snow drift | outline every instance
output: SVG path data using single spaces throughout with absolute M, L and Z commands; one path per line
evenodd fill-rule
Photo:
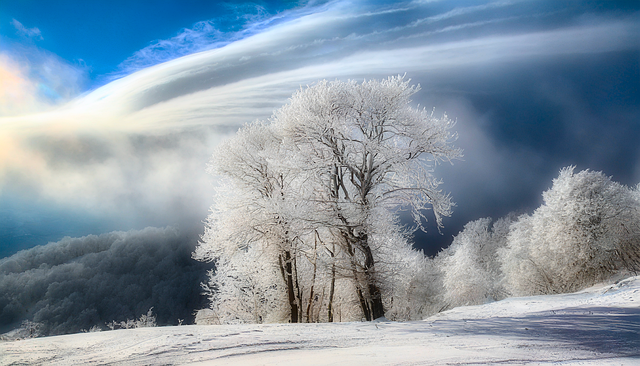
M 599 285 L 577 293 L 514 298 L 479 306 L 460 307 L 417 322 L 393 322 L 383 321 L 346 323 L 193 326 L 149 328 L 69 335 L 0 343 L 1 364 L 63 365 L 88 363 L 130 365 L 201 364 L 232 365 L 253 364 L 302 365 L 383 364 L 397 365 L 404 364 L 439 365 L 482 364 L 549 364 L 554 363 L 590 365 L 638 365 L 640 358 L 640 275 L 609 285 Z

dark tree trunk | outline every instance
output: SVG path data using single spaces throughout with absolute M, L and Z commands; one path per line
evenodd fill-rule
M 306 320 L 308 323 L 312 322 L 312 312 L 313 306 L 314 288 L 316 279 L 317 269 L 317 237 L 314 243 L 314 250 L 313 271 L 313 275 L 309 292 L 309 298 L 306 311 Z M 317 232 L 316 230 L 316 235 L 318 235 Z
M 290 323 L 298 323 L 299 321 L 298 315 L 299 313 L 298 301 L 296 297 L 296 292 L 295 288 L 294 283 L 291 253 L 288 251 L 284 251 L 280 258 L 280 268 L 285 282 L 287 287 L 288 300 L 290 307 Z
M 381 292 L 378 286 L 377 287 L 374 271 L 374 266 L 375 262 L 371 250 L 368 244 L 368 238 L 367 234 L 364 234 L 360 241 L 360 247 L 365 255 L 365 263 L 364 268 L 366 281 L 368 285 L 369 298 L 370 302 L 368 305 L 371 318 L 366 320 L 374 320 L 385 315 Z
M 331 276 L 330 291 L 328 305 L 328 322 L 333 322 L 334 320 L 333 307 L 333 301 L 335 289 L 335 275 L 336 273 L 335 262 L 332 266 Z
M 293 266 L 292 270 L 292 274 L 294 282 L 295 297 L 296 303 L 296 307 L 298 311 L 298 315 L 297 316 L 298 322 L 302 322 L 303 313 L 302 298 L 298 277 L 296 256 L 293 256 L 292 259 Z
M 375 320 L 373 311 L 375 299 L 374 301 L 371 290 L 379 292 L 374 282 L 371 282 L 374 280 L 371 271 L 368 271 L 365 265 L 365 272 L 363 275 L 358 269 L 358 265 L 355 250 L 351 242 L 356 240 L 347 232 L 343 232 L 343 236 L 346 243 L 347 251 L 351 258 L 351 262 L 352 270 L 356 287 L 356 291 L 364 318 L 368 321 Z M 369 255 L 364 254 L 366 257 L 365 264 L 369 262 L 369 259 L 374 260 L 369 249 Z
M 368 244 L 368 235 L 365 233 L 357 235 L 351 231 L 353 227 L 341 213 L 337 206 L 337 216 L 345 226 L 340 232 L 346 244 L 347 251 L 351 258 L 351 263 L 357 294 L 365 319 L 370 321 L 378 318 L 384 316 L 384 309 L 382 299 L 381 292 L 377 284 L 374 267 L 375 261 L 371 249 Z M 344 178 L 339 167 L 335 164 L 331 178 L 330 191 L 332 197 L 338 201 L 341 187 L 346 200 L 350 201 L 348 194 L 343 181 Z M 354 172 L 350 170 L 351 176 L 351 181 L 356 187 L 360 187 L 362 200 L 361 205 L 366 206 L 367 202 L 366 197 L 370 190 L 371 175 L 370 174 L 364 179 L 365 176 L 363 172 L 359 176 L 360 183 L 356 182 Z M 364 273 L 358 268 L 363 264 L 357 262 L 356 249 L 360 250 L 365 257 L 365 262 L 363 267 Z M 368 154 L 369 166 L 373 161 L 373 156 Z

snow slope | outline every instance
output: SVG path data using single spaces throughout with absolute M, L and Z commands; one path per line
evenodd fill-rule
M 417 322 L 389 322 L 313 324 L 287 324 L 159 327 L 77 334 L 0 343 L 0 365 L 72 365 L 81 364 L 144 365 L 189 364 L 216 365 L 448 365 L 495 364 L 640 365 L 640 276 L 623 280 L 614 285 L 598 286 L 573 294 L 515 298 L 480 306 L 457 308 Z

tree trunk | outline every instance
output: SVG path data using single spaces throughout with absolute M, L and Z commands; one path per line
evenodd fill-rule
M 313 270 L 313 274 L 309 294 L 309 298 L 306 311 L 306 320 L 308 323 L 312 322 L 312 313 L 313 305 L 312 307 L 314 292 L 314 288 L 316 279 L 317 269 L 317 236 L 314 241 L 314 251 Z M 316 235 L 318 235 L 317 232 L 316 230 Z
M 335 241 L 332 246 L 332 250 L 330 253 L 332 260 L 331 276 L 330 289 L 328 304 L 328 322 L 333 322 L 334 320 L 333 306 L 333 302 L 335 290 L 336 264 L 335 266 Z
M 336 271 L 335 264 L 336 263 L 332 264 L 331 276 L 330 291 L 328 305 L 328 322 L 333 322 L 334 320 L 333 305 L 333 301 L 335 290 L 335 279 Z
M 284 251 L 280 258 L 280 267 L 285 283 L 287 287 L 288 301 L 290 306 L 290 323 L 296 323 L 299 321 L 298 315 L 299 313 L 298 302 L 296 298 L 296 292 L 294 287 L 294 283 L 292 265 L 291 255 L 290 251 Z
M 366 320 L 370 321 L 378 318 L 384 316 L 384 309 L 380 290 L 376 283 L 374 267 L 375 261 L 371 249 L 368 244 L 368 234 L 364 233 L 357 236 L 351 231 L 353 227 L 341 213 L 338 205 L 336 203 L 337 215 L 345 227 L 339 230 L 346 244 L 347 251 L 351 258 L 352 269 L 356 286 L 356 290 L 363 314 Z M 337 165 L 334 165 L 330 185 L 331 195 L 337 202 L 339 199 L 339 190 L 342 186 L 346 201 L 350 200 L 344 187 L 343 178 Z M 361 205 L 366 206 L 367 202 L 366 197 L 370 189 L 370 182 L 371 178 L 369 173 L 366 184 L 364 180 L 364 175 L 359 177 L 360 181 L 361 194 L 362 200 Z M 354 246 L 358 248 L 365 256 L 364 271 L 362 275 L 358 269 L 359 264 L 357 259 Z M 352 183 L 357 186 L 354 180 L 354 172 L 349 169 Z M 372 165 L 372 155 L 369 155 L 369 164 Z
M 369 298 L 370 303 L 369 304 L 371 319 L 367 320 L 374 320 L 385 315 L 381 292 L 377 285 L 374 270 L 374 266 L 375 262 L 372 253 L 371 249 L 368 244 L 368 238 L 367 234 L 364 234 L 360 241 L 360 247 L 365 255 L 365 263 L 364 267 L 366 282 L 368 286 Z
M 370 304 L 371 302 L 368 290 L 369 290 L 366 281 L 368 276 L 365 276 L 365 285 L 363 286 L 360 272 L 358 270 L 358 265 L 354 249 L 352 243 L 352 238 L 348 232 L 343 232 L 342 235 L 346 243 L 347 253 L 349 254 L 356 291 L 364 318 L 368 321 L 372 320 L 371 308 Z
M 302 296 L 298 278 L 296 255 L 292 256 L 292 257 L 293 268 L 292 266 L 292 274 L 294 282 L 295 297 L 296 303 L 296 307 L 298 311 L 298 315 L 297 316 L 298 322 L 302 322 L 303 311 L 302 300 Z

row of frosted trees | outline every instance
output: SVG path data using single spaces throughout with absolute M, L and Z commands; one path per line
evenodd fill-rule
M 613 181 L 602 173 L 588 170 L 575 173 L 572 166 L 561 170 L 550 189 L 543 193 L 543 204 L 532 213 L 519 216 L 513 214 L 494 222 L 487 218 L 468 223 L 449 247 L 438 254 L 434 261 L 440 272 L 441 292 L 436 294 L 445 307 L 478 304 L 511 296 L 523 296 L 574 292 L 602 282 L 637 274 L 640 269 L 640 186 L 630 188 Z
M 194 255 L 197 259 L 215 262 L 216 267 L 206 288 L 211 300 L 208 322 L 218 323 L 251 322 L 323 322 L 374 319 L 391 314 L 403 319 L 421 316 L 431 273 L 425 256 L 412 248 L 407 231 L 400 226 L 395 212 L 399 209 L 411 210 L 417 227 L 423 227 L 425 210 L 431 209 L 439 226 L 442 217 L 450 215 L 452 201 L 439 188 L 440 182 L 431 175 L 434 164 L 460 157 L 460 151 L 453 146 L 452 121 L 445 116 L 436 119 L 432 113 L 409 106 L 411 96 L 418 90 L 402 77 L 393 77 L 382 81 L 348 82 L 322 82 L 296 92 L 286 105 L 274 113 L 269 123 L 257 122 L 246 126 L 216 150 L 210 171 L 222 178 L 201 243 Z
M 640 270 L 640 188 L 625 187 L 601 173 L 587 170 L 575 174 L 572 167 L 562 169 L 549 190 L 543 193 L 544 203 L 531 214 L 507 216 L 494 222 L 487 218 L 468 223 L 448 247 L 431 259 L 412 248 L 409 231 L 398 224 L 397 209 L 411 210 L 416 228 L 423 228 L 425 210 L 431 210 L 439 227 L 443 216 L 450 216 L 452 201 L 438 188 L 440 183 L 431 173 L 435 164 L 460 157 L 460 151 L 452 146 L 451 120 L 409 106 L 410 98 L 417 90 L 400 76 L 381 81 L 355 82 L 323 82 L 295 93 L 289 103 L 274 113 L 269 123 L 256 122 L 241 129 L 236 136 L 220 146 L 212 159 L 211 172 L 222 178 L 201 243 L 194 255 L 198 259 L 217 263 L 206 287 L 212 308 L 199 312 L 196 321 L 204 323 L 321 322 L 371 320 L 384 316 L 392 320 L 416 320 L 455 306 L 479 304 L 508 297 L 571 292 Z

